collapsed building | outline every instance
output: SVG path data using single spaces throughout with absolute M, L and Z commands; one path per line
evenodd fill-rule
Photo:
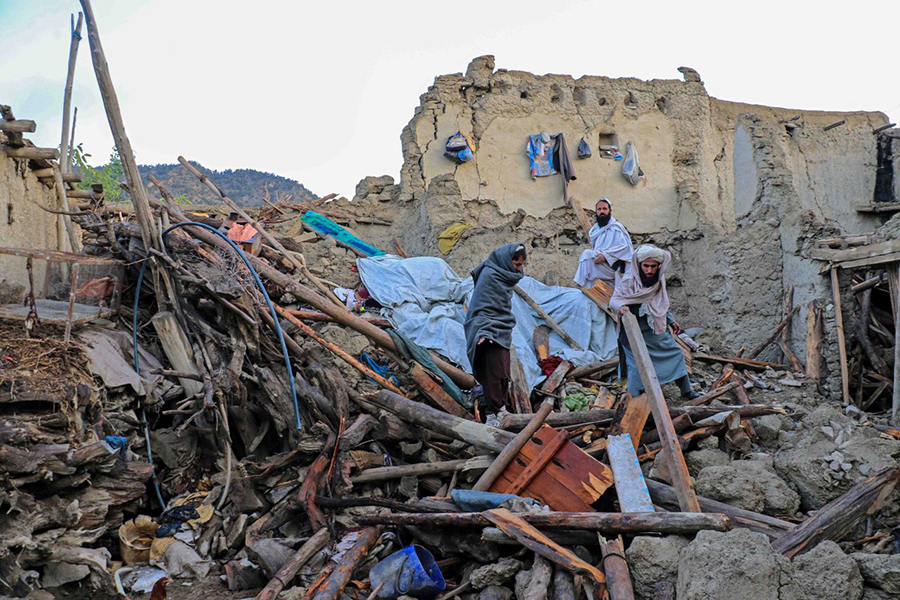
M 479 57 L 461 74 L 438 76 L 403 132 L 402 178 L 365 177 L 352 200 L 280 202 L 248 215 L 184 158 L 180 162 L 212 191 L 217 207 L 180 207 L 159 185 L 150 199 L 137 181 L 127 181 L 135 203 L 107 206 L 101 189 L 75 190 L 78 179 L 14 131 L 26 127 L 7 110 L 0 124 L 0 201 L 7 199 L 9 222 L 0 224 L 3 354 L 0 391 L 0 594 L 45 598 L 65 593 L 94 597 L 230 597 L 394 600 L 410 590 L 397 583 L 418 563 L 416 597 L 474 600 L 614 598 L 888 598 L 900 592 L 896 494 L 900 433 L 890 416 L 897 288 L 893 211 L 899 205 L 893 131 L 881 113 L 827 113 L 743 105 L 710 98 L 696 72 L 684 68 L 685 82 L 572 77 L 495 70 L 493 57 Z M 517 381 L 517 404 L 485 425 L 467 402 L 445 391 L 448 379 L 467 391 L 475 382 L 447 348 L 402 341 L 401 311 L 384 296 L 389 265 L 408 271 L 404 294 L 422 294 L 423 310 L 444 302 L 464 311 L 465 296 L 441 298 L 495 247 L 514 240 L 527 244 L 534 305 L 521 306 L 536 346 L 517 353 L 522 361 L 542 356 L 536 324 L 556 325 L 585 348 L 594 341 L 545 298 L 569 296 L 579 311 L 606 323 L 603 301 L 571 288 L 578 254 L 588 245 L 584 212 L 601 196 L 612 198 L 614 213 L 638 240 L 670 248 L 677 257 L 668 282 L 674 311 L 686 326 L 704 328 L 686 357 L 707 394 L 683 404 L 655 389 L 632 399 L 616 380 L 616 357 L 579 364 L 561 360 L 529 386 Z M 582 137 L 592 156 L 572 159 L 574 176 L 532 177 L 525 144 L 542 133 L 565 135 L 572 157 Z M 400 256 L 448 267 L 436 292 Z M 458 133 L 471 141 L 471 157 L 460 163 L 446 157 L 446 141 Z M 637 151 L 641 176 L 622 177 L 629 141 Z M 544 350 L 564 357 L 568 341 L 547 330 Z M 31 214 L 42 233 L 24 235 L 17 216 Z

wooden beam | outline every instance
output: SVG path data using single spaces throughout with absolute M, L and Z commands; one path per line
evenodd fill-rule
M 352 547 L 343 555 L 325 579 L 311 600 L 337 600 L 341 595 L 344 589 L 351 580 L 353 573 L 379 539 L 380 535 L 380 529 L 376 527 L 370 527 L 360 531 L 348 533 L 345 540 L 351 536 L 356 536 L 356 540 Z
M 807 304 L 806 327 L 806 374 L 818 384 L 820 379 L 820 374 L 821 358 L 820 349 L 823 333 L 823 310 L 818 306 L 818 302 L 814 299 Z
M 624 328 L 643 384 L 650 404 L 656 427 L 659 433 L 663 454 L 668 463 L 671 477 L 678 496 L 680 508 L 686 512 L 700 512 L 700 508 L 669 412 L 664 396 L 637 320 L 630 311 L 621 316 L 620 325 Z
M 622 434 L 628 434 L 636 450 L 640 445 L 642 434 L 651 413 L 650 403 L 646 393 L 633 398 L 627 399 L 625 411 L 618 425 L 618 432 Z
M 66 193 L 65 186 L 60 169 L 55 163 L 52 168 L 54 170 L 55 188 L 59 206 L 59 210 L 69 213 L 71 212 Z M 71 250 L 76 253 L 81 251 L 81 245 L 80 240 L 75 230 L 73 222 L 70 214 L 63 214 L 58 217 L 62 219 L 70 244 Z
M 11 132 L 7 132 L 7 137 L 9 145 L 15 147 L 24 146 L 24 140 L 21 132 L 9 131 Z M 10 106 L 6 105 L 0 104 L 0 117 L 7 122 L 16 121 L 15 117 Z
M 738 366 L 748 369 L 760 371 L 765 371 L 767 368 L 780 369 L 784 368 L 784 365 L 779 364 L 740 358 L 715 355 L 697 352 L 693 355 L 695 359 L 707 362 L 731 363 Z
M 0 120 L 0 131 L 7 133 L 33 133 L 36 129 L 36 123 L 32 120 L 13 120 L 9 121 L 5 120 Z
M 50 160 L 59 158 L 59 153 L 57 149 L 53 148 L 41 148 L 29 146 L 15 147 L 8 145 L 0 144 L 0 153 L 4 153 L 11 158 L 20 158 L 32 160 Z
M 799 306 L 792 308 L 770 334 L 767 338 L 750 351 L 750 352 L 747 356 L 748 359 L 754 359 L 770 344 L 777 338 L 782 331 L 786 330 L 794 316 L 799 310 Z
M 830 271 L 834 303 L 837 334 L 838 339 L 842 387 L 842 393 L 843 403 L 848 406 L 851 402 L 851 398 L 849 390 L 849 373 L 845 337 L 844 332 L 841 301 L 839 284 L 838 267 L 833 266 Z
M 900 202 L 876 202 L 876 203 L 857 205 L 856 208 L 857 212 L 868 213 L 891 213 L 900 211 Z
M 555 332 L 571 347 L 582 352 L 583 348 L 567 333 L 561 327 L 544 309 L 519 286 L 515 285 L 513 289 L 519 297 L 523 299 L 530 308 Z
M 900 252 L 900 240 L 890 240 L 884 242 L 843 249 L 819 248 L 811 248 L 808 252 L 808 256 L 814 259 L 835 262 L 842 262 L 875 257 L 889 253 Z
M 408 476 L 414 476 L 445 473 L 475 468 L 484 461 L 479 456 L 471 459 L 461 459 L 428 463 L 382 467 L 377 467 L 364 470 L 351 478 L 352 483 L 362 483 L 377 482 L 398 479 Z M 489 460 L 488 456 L 483 458 Z
M 897 261 L 900 261 L 900 251 L 871 257 L 836 263 L 836 265 L 846 269 L 851 269 L 865 267 L 869 267 Z
M 51 166 L 47 168 L 35 169 L 31 170 L 33 174 L 40 179 L 54 179 L 54 170 Z M 78 172 L 62 172 L 62 180 L 67 183 L 77 183 L 82 181 L 82 174 Z
M 111 132 L 120 156 L 140 227 L 144 247 L 160 249 L 153 233 L 156 229 L 155 222 L 137 165 L 131 143 L 126 133 L 121 112 L 100 38 L 96 20 L 89 0 L 80 0 L 84 13 L 93 66 L 106 112 Z
M 91 200 L 100 198 L 105 194 L 101 193 L 97 193 L 90 190 L 70 189 L 68 190 L 64 190 L 64 194 L 67 198 L 78 199 L 86 199 Z
M 822 541 L 829 540 L 838 541 L 863 519 L 884 505 L 900 479 L 900 469 L 893 468 L 885 470 L 862 481 L 842 495 L 821 508 L 812 516 L 791 531 L 781 536 L 773 542 L 772 548 L 790 558 L 814 547 Z
M 490 467 L 483 473 L 473 487 L 474 491 L 487 491 L 509 464 L 515 458 L 526 443 L 543 424 L 553 408 L 553 400 L 543 401 L 538 411 L 533 416 L 526 427 L 511 440 L 494 460 Z
M 543 528 L 578 529 L 620 534 L 651 532 L 670 534 L 687 534 L 703 530 L 728 531 L 733 527 L 730 519 L 722 514 L 690 512 L 662 512 L 625 514 L 619 513 L 551 511 L 553 512 L 521 513 L 521 518 L 533 526 Z M 353 517 L 357 523 L 366 525 L 377 524 L 442 527 L 484 527 L 492 524 L 484 513 L 383 513 L 372 515 Z

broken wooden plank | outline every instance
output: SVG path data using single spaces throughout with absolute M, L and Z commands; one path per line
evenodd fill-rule
M 667 534 L 692 534 L 702 530 L 727 531 L 732 528 L 731 520 L 725 514 L 705 513 L 664 512 L 623 514 L 619 513 L 551 511 L 553 512 L 522 513 L 521 518 L 533 526 L 540 528 L 585 530 L 598 531 L 609 534 L 627 534 L 653 532 Z M 446 527 L 484 527 L 493 524 L 484 513 L 383 513 L 379 514 L 354 516 L 353 520 L 362 525 L 386 524 L 391 525 Z
M 772 548 L 790 558 L 812 548 L 826 540 L 838 541 L 868 515 L 871 515 L 884 505 L 900 479 L 900 468 L 887 469 L 860 482 L 842 495 L 821 508 L 811 517 L 773 542 Z
M 517 495 L 530 484 L 534 478 L 554 457 L 556 453 L 568 439 L 568 434 L 564 429 L 556 432 L 548 444 L 544 445 L 538 455 L 516 477 L 502 492 Z M 550 429 L 549 426 L 544 426 Z
M 189 373 L 198 377 L 202 374 L 196 365 L 190 343 L 185 333 L 178 322 L 174 313 L 167 311 L 162 311 L 157 313 L 150 319 L 158 336 L 166 357 L 175 370 Z M 195 379 L 182 378 L 178 380 L 189 397 L 203 392 L 204 385 Z
M 513 537 L 527 548 L 560 566 L 578 574 L 589 577 L 594 581 L 595 590 L 602 598 L 606 596 L 605 589 L 605 577 L 600 570 L 579 558 L 571 551 L 557 544 L 548 538 L 520 516 L 515 515 L 506 509 L 494 509 L 483 513 L 484 517 L 505 533 Z
M 654 512 L 652 502 L 640 466 L 632 439 L 628 432 L 621 435 L 609 436 L 607 449 L 610 465 L 613 471 L 615 480 L 615 488 L 621 512 L 625 513 Z
M 894 347 L 893 352 L 894 356 L 892 394 L 892 403 L 891 410 L 892 420 L 895 419 L 900 409 L 900 262 L 890 266 L 888 271 L 892 301 L 894 324 Z
M 411 377 L 415 380 L 419 388 L 422 392 L 433 404 L 452 415 L 469 420 L 474 420 L 474 416 L 470 414 L 467 410 L 454 400 L 429 373 L 421 364 L 415 361 L 411 361 L 409 373 Z
M 509 464 L 518 454 L 527 442 L 541 427 L 553 408 L 553 401 L 545 401 L 531 419 L 527 426 L 512 439 L 494 460 L 490 467 L 483 473 L 473 487 L 474 491 L 487 491 Z
M 609 301 L 614 291 L 601 280 L 595 280 L 592 288 L 586 288 L 577 286 L 581 291 L 615 322 L 618 322 L 618 316 L 609 307 Z
M 573 364 L 566 360 L 562 360 L 553 372 L 541 385 L 541 392 L 548 394 L 553 394 L 558 387 L 562 384 L 568 372 L 573 368 Z
M 656 427 L 659 433 L 664 455 L 667 461 L 674 486 L 677 492 L 681 509 L 686 512 L 701 512 L 687 468 L 658 379 L 636 318 L 629 310 L 620 318 L 620 325 L 624 328 L 643 384 L 648 398 Z
M 622 434 L 628 434 L 636 451 L 640 444 L 642 434 L 651 413 L 650 403 L 646 393 L 637 397 L 626 400 L 626 406 L 624 415 L 618 425 L 617 431 Z
M 808 256 L 813 259 L 833 262 L 836 263 L 875 257 L 891 253 L 900 252 L 900 240 L 889 240 L 884 242 L 843 249 L 817 248 L 812 248 L 808 250 Z
M 513 399 L 517 413 L 522 414 L 532 414 L 532 409 L 530 395 L 530 390 L 527 384 L 527 380 L 523 368 L 516 351 L 510 351 L 510 376 Z

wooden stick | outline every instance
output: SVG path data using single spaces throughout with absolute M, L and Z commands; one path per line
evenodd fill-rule
M 71 20 L 73 22 L 71 34 L 68 65 L 66 83 L 64 93 L 63 114 L 60 149 L 60 166 L 63 173 L 68 171 L 69 134 L 70 124 L 71 103 L 74 75 L 79 43 L 81 39 L 81 32 L 83 20 L 83 13 L 79 12 L 77 21 L 74 25 L 74 15 L 72 15 Z
M 270 235 L 262 225 L 228 197 L 208 178 L 182 156 L 178 156 L 178 161 L 212 191 L 235 212 L 250 223 L 268 243 L 277 250 L 315 285 L 323 295 L 344 310 L 348 310 L 345 304 L 336 297 L 333 292 L 329 289 L 308 270 L 305 261 L 301 262 L 294 254 L 286 249 L 274 236 Z
M 318 531 L 298 549 L 296 553 L 287 561 L 263 589 L 256 595 L 255 600 L 275 600 L 282 590 L 291 582 L 298 572 L 308 561 L 328 544 L 331 535 L 325 527 Z
M 62 178 L 61 171 L 55 163 L 52 167 L 54 171 L 55 189 L 60 210 L 66 213 L 70 213 L 70 208 L 65 190 L 65 184 Z M 59 216 L 63 221 L 72 251 L 77 252 L 81 252 L 81 245 L 73 224 L 70 214 L 64 214 Z
M 894 360 L 893 379 L 892 402 L 891 412 L 892 420 L 896 418 L 898 412 L 900 412 L 900 262 L 890 266 L 888 271 L 891 283 L 893 314 L 894 312 Z
M 634 600 L 634 593 L 627 561 L 621 541 L 616 538 L 608 540 L 598 533 L 603 569 L 606 575 L 608 588 L 611 600 Z
M 773 363 L 747 359 L 714 355 L 704 353 L 696 352 L 693 358 L 706 362 L 712 362 L 731 363 L 744 368 L 761 371 L 765 371 L 767 368 L 780 369 L 784 368 L 784 365 Z
M 75 303 L 78 278 L 80 267 L 79 263 L 75 263 L 72 268 L 70 282 L 70 290 L 64 338 L 64 342 L 67 346 L 70 341 L 74 308 Z
M 591 376 L 597 373 L 604 374 L 613 370 L 618 366 L 618 357 L 616 357 L 611 359 L 577 367 L 573 369 L 568 373 L 566 378 L 573 380 Z
M 0 144 L 0 153 L 4 153 L 11 158 L 20 158 L 32 160 L 50 160 L 59 158 L 59 153 L 57 149 L 53 148 L 41 148 L 28 146 L 16 147 L 4 144 Z
M 326 340 L 320 336 L 310 327 L 292 315 L 280 306 L 275 305 L 276 310 L 280 316 L 303 331 L 308 336 L 353 367 L 385 388 L 401 395 L 404 393 L 397 386 L 382 376 L 373 371 L 335 344 Z
M 741 385 L 740 382 L 730 381 L 730 382 L 700 397 L 685 403 L 684 406 L 699 406 L 707 404 L 714 399 L 723 395 Z
M 357 539 L 353 546 L 345 553 L 336 566 L 326 578 L 323 584 L 316 592 L 311 600 L 337 600 L 346 586 L 350 581 L 353 574 L 360 562 L 364 559 L 380 537 L 380 530 L 376 527 L 369 527 L 358 532 L 347 535 L 358 535 Z
M 506 446 L 495 459 L 491 465 L 481 476 L 475 484 L 472 489 L 476 491 L 488 491 L 496 480 L 518 454 L 527 442 L 542 425 L 553 408 L 553 401 L 544 401 L 538 410 L 532 417 L 529 422 Z
M 799 310 L 799 306 L 792 309 L 776 327 L 765 340 L 752 349 L 747 356 L 748 359 L 754 359 L 770 344 L 778 338 L 782 331 L 786 329 L 790 323 L 793 317 Z
M 111 132 L 120 156 L 140 227 L 142 238 L 145 248 L 158 247 L 153 233 L 156 229 L 154 219 L 138 168 L 130 141 L 126 134 L 122 115 L 100 39 L 96 20 L 89 0 L 80 0 L 84 14 L 93 65 L 110 126 Z
M 866 516 L 872 514 L 879 508 L 883 506 L 900 479 L 900 469 L 893 468 L 885 470 L 860 482 L 844 494 L 822 507 L 811 517 L 789 532 L 779 537 L 772 545 L 773 549 L 791 558 L 814 547 L 824 540 L 838 541 Z
M 639 513 L 566 512 L 555 511 L 535 513 L 521 513 L 522 519 L 535 527 L 600 531 L 609 534 L 623 534 L 647 532 L 670 534 L 691 534 L 701 530 L 728 531 L 732 526 L 730 519 L 725 514 L 669 512 Z M 484 527 L 493 524 L 484 513 L 383 513 L 353 517 L 356 522 L 364 525 L 381 524 L 435 527 Z
M 842 384 L 842 393 L 843 403 L 848 406 L 851 402 L 851 398 L 849 388 L 849 373 L 845 338 L 844 332 L 841 301 L 839 283 L 838 271 L 839 267 L 833 265 L 830 272 L 835 310 L 836 326 L 838 339 Z
M 806 327 L 806 374 L 818 384 L 820 379 L 820 369 L 821 361 L 820 348 L 823 332 L 823 318 L 822 309 L 818 306 L 818 302 L 814 299 L 807 304 Z
M 74 146 L 78 107 L 74 107 L 72 112 L 71 135 L 68 148 L 68 155 L 60 157 L 60 160 L 64 160 L 66 165 L 66 174 L 71 173 L 74 154 Z
M 296 317 L 307 321 L 322 322 L 337 322 L 334 318 L 322 312 L 305 310 L 287 310 L 290 314 Z M 361 315 L 360 318 L 382 328 L 388 328 L 392 326 L 388 320 L 371 316 Z
M 541 306 L 522 289 L 519 285 L 515 285 L 513 289 L 535 312 L 539 317 L 571 347 L 582 352 L 583 348 L 567 333 L 561 327 Z
M 663 445 L 663 452 L 668 462 L 673 483 L 677 492 L 681 509 L 686 512 L 701 512 L 686 465 L 658 379 L 637 321 L 630 311 L 620 317 L 620 324 L 625 330 L 638 370 L 649 400 L 656 427 Z
M 32 120 L 0 120 L 0 131 L 7 133 L 33 133 L 36 129 L 36 123 Z

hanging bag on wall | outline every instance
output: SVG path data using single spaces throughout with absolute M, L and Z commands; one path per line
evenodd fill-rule
M 461 164 L 472 160 L 474 153 L 474 142 L 458 130 L 454 135 L 450 136 L 446 141 L 444 155 L 458 164 Z
M 622 170 L 623 175 L 633 186 L 637 186 L 640 181 L 645 175 L 640 168 L 638 154 L 636 148 L 633 142 L 629 141 L 626 147 L 626 155 Z
M 584 137 L 582 137 L 578 145 L 577 150 L 577 155 L 579 159 L 582 159 L 591 157 L 592 153 L 590 145 Z

